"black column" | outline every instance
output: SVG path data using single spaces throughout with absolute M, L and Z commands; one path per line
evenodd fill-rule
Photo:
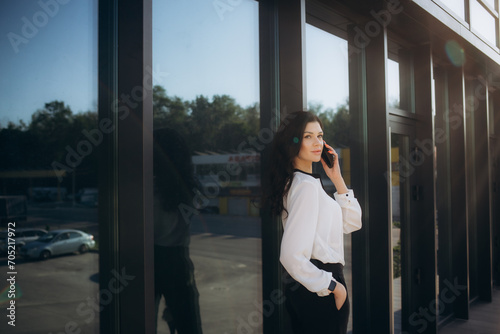
M 152 0 L 124 0 L 119 2 L 118 17 L 118 92 L 121 108 L 127 106 L 129 114 L 125 111 L 119 115 L 118 136 L 118 187 L 120 268 L 127 268 L 127 273 L 136 277 L 120 297 L 120 306 L 124 311 L 120 315 L 120 333 L 138 333 L 142 330 L 146 333 L 154 333 L 154 259 L 153 242 L 154 238 L 153 223 L 153 201 L 152 134 L 153 126 L 152 103 Z
M 491 181 L 490 185 L 491 201 L 491 214 L 492 228 L 493 250 L 493 276 L 495 286 L 500 286 L 500 137 L 500 92 L 497 91 L 493 93 L 493 109 L 488 111 L 493 115 L 489 118 L 492 124 L 493 133 L 490 133 L 490 155 Z
M 469 313 L 469 273 L 468 240 L 467 195 L 466 183 L 465 144 L 465 106 L 464 99 L 465 93 L 463 69 L 449 67 L 449 107 L 446 121 L 449 122 L 450 140 L 450 148 L 451 212 L 451 221 L 452 229 L 451 233 L 452 245 L 452 272 L 450 284 L 459 286 L 461 289 L 455 289 L 459 292 L 452 301 L 455 317 L 462 319 L 468 319 Z
M 101 315 L 101 333 L 154 333 L 154 319 L 153 224 L 152 161 L 152 22 L 152 0 L 99 1 L 99 77 L 100 81 L 99 102 L 99 117 L 101 122 L 112 122 L 112 131 L 109 123 L 105 127 L 109 132 L 102 144 L 101 157 L 99 212 L 100 224 L 100 291 L 110 291 L 112 295 L 111 301 L 101 293 L 101 304 L 106 306 Z
M 116 149 L 116 135 L 114 131 L 104 136 L 101 144 L 98 148 L 99 160 L 99 195 L 98 202 L 99 208 L 98 212 L 99 226 L 99 283 L 101 288 L 105 288 L 108 283 L 113 279 L 112 271 L 118 269 L 118 242 L 117 238 L 118 228 L 118 214 L 115 206 L 116 190 L 117 185 L 115 178 L 117 172 Z M 99 6 L 98 75 L 99 79 L 98 106 L 98 112 L 99 124 L 109 123 L 116 124 L 118 119 L 117 114 L 113 112 L 112 105 L 117 95 L 117 81 L 116 72 L 117 60 L 115 52 L 117 41 L 116 19 L 114 14 L 117 9 L 117 1 L 99 1 Z M 119 333 L 119 295 L 115 295 L 102 309 L 99 314 L 100 320 L 100 333 Z
M 391 304 L 392 300 L 391 253 L 390 202 L 390 178 L 389 174 L 390 154 L 389 130 L 387 108 L 386 89 L 387 32 L 385 27 L 382 32 L 371 39 L 365 48 L 366 58 L 366 79 L 367 131 L 367 137 L 368 195 L 367 199 L 368 207 L 364 209 L 365 220 L 364 233 L 368 233 L 369 245 L 368 260 L 370 273 L 367 275 L 370 316 L 369 330 L 381 333 L 389 333 L 392 326 L 392 313 Z M 353 262 L 357 261 L 353 257 Z
M 259 5 L 260 89 L 260 97 L 261 129 L 270 129 L 275 131 L 280 120 L 279 111 L 279 85 L 278 6 L 277 0 L 260 0 Z M 261 211 L 262 233 L 262 301 L 270 301 L 274 311 L 265 314 L 263 321 L 263 333 L 286 333 L 283 328 L 284 310 L 282 300 L 284 294 L 279 259 L 280 243 L 282 232 L 281 222 L 277 217 L 273 217 L 269 212 Z M 261 173 L 262 187 L 265 188 L 269 177 L 270 144 L 266 146 L 261 155 Z
M 352 234 L 351 238 L 352 248 L 352 320 L 354 333 L 370 333 L 370 310 L 369 277 L 370 273 L 369 260 L 370 246 L 368 216 L 368 181 L 367 136 L 367 124 L 366 75 L 366 56 L 364 48 L 357 42 L 356 37 L 358 33 L 355 29 L 356 25 L 351 25 L 348 29 L 349 82 L 349 111 L 351 120 L 350 135 L 351 145 L 352 187 L 363 211 L 362 220 L 362 229 Z
M 305 0 L 278 0 L 278 8 L 279 12 L 278 16 L 279 36 L 278 40 L 279 44 L 279 67 L 280 107 L 282 116 L 294 111 L 303 110 L 307 107 L 307 103 L 305 91 L 305 79 L 304 62 L 305 51 L 304 46 L 305 42 L 304 38 L 305 22 Z
M 415 112 L 419 120 L 416 126 L 416 137 L 415 142 L 410 144 L 410 161 L 417 167 L 412 186 L 412 218 L 409 237 L 411 248 L 410 252 L 411 260 L 409 275 L 410 286 L 409 291 L 409 309 L 403 311 L 403 323 L 407 325 L 415 325 L 418 321 L 418 315 L 421 309 L 429 309 L 430 316 L 427 320 L 431 319 L 426 326 L 412 326 L 407 329 L 412 333 L 418 331 L 418 333 L 437 333 L 437 323 L 438 305 L 436 293 L 436 232 L 435 219 L 436 205 L 435 198 L 434 169 L 435 163 L 432 91 L 432 55 L 430 45 L 422 45 L 414 50 L 415 96 Z
M 492 301 L 493 278 L 492 267 L 492 234 L 490 202 L 490 177 L 489 170 L 490 166 L 489 161 L 489 150 L 488 107 L 488 82 L 482 78 L 479 80 L 475 80 L 474 89 L 474 99 L 475 103 L 474 118 L 475 159 L 476 165 L 475 171 L 476 191 L 477 257 L 477 263 L 478 295 L 480 299 L 487 301 Z
M 305 85 L 303 64 L 305 15 L 305 0 L 260 0 L 259 5 L 259 28 L 261 127 L 275 131 L 281 119 L 291 112 L 305 109 L 306 103 L 304 87 Z M 282 234 L 282 226 L 279 217 L 272 217 L 269 212 L 261 212 L 262 224 L 263 301 L 267 306 L 272 305 L 272 312 L 264 309 L 264 333 L 290 333 L 288 314 L 284 308 L 284 281 L 279 260 L 280 245 Z M 268 145 L 262 153 L 262 168 L 261 172 L 263 183 L 268 181 L 268 172 L 270 147 Z M 264 189 L 266 184 L 262 183 Z

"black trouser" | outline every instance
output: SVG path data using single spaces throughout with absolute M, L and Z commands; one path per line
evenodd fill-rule
M 155 245 L 155 295 L 156 307 L 157 313 L 160 300 L 162 296 L 165 298 L 166 305 L 168 309 L 167 314 L 169 315 L 166 319 L 171 329 L 175 328 L 179 334 L 198 334 L 202 333 L 199 305 L 199 295 L 194 278 L 194 267 L 189 255 L 188 247 L 164 247 Z
M 348 297 L 340 310 L 337 310 L 333 293 L 327 296 L 321 297 L 314 293 L 307 290 L 304 286 L 290 278 L 291 282 L 286 285 L 286 306 L 291 318 L 292 326 L 294 334 L 346 334 L 349 317 L 349 301 Z M 343 265 L 339 263 L 333 264 L 325 264 L 317 260 L 310 261 L 319 268 L 332 273 L 333 277 L 347 288 L 343 274 Z

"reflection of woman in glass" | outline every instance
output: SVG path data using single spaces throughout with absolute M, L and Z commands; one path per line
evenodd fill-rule
M 165 297 L 166 307 L 163 317 L 167 322 L 172 333 L 202 333 L 199 306 L 199 297 L 194 278 L 194 267 L 189 255 L 190 228 L 189 221 L 185 220 L 180 210 L 181 205 L 192 206 L 193 193 L 195 185 L 190 153 L 188 147 L 182 137 L 175 130 L 165 128 L 154 131 L 154 218 L 155 238 L 154 242 L 155 258 L 155 296 L 157 312 L 161 297 Z
M 281 215 L 284 228 L 281 247 L 280 260 L 283 266 L 294 281 L 286 286 L 286 305 L 291 316 L 294 333 L 346 333 L 349 315 L 349 305 L 343 273 L 344 258 L 343 235 L 361 228 L 361 210 L 352 190 L 348 190 L 341 174 L 337 153 L 328 145 L 329 152 L 334 155 L 334 165 L 330 169 L 321 158 L 324 143 L 323 139 L 322 124 L 318 117 L 308 112 L 297 112 L 289 115 L 283 122 L 275 137 L 271 160 L 270 187 L 267 202 L 274 214 Z M 321 161 L 326 174 L 334 184 L 337 191 L 332 199 L 324 190 L 319 175 L 312 173 L 312 163 Z

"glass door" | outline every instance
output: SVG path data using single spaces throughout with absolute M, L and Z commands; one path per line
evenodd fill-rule
M 412 159 L 411 144 L 414 140 L 414 128 L 401 123 L 391 122 L 390 152 L 391 162 L 390 180 L 391 194 L 391 229 L 392 267 L 392 299 L 393 333 L 397 334 L 407 330 L 408 315 L 406 314 L 409 308 L 404 306 L 408 304 L 409 279 L 409 275 L 408 271 L 410 258 L 409 253 L 410 246 L 409 231 L 411 215 L 411 203 L 412 189 L 415 190 L 412 186 L 412 179 L 416 169 L 416 165 Z

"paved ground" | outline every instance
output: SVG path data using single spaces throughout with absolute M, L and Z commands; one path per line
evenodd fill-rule
M 496 334 L 500 333 L 500 287 L 496 287 L 493 292 L 493 301 L 490 303 L 482 302 L 472 303 L 470 310 L 470 316 L 468 320 L 464 320 L 456 319 L 442 328 L 439 332 L 439 334 Z
M 200 305 L 202 324 L 205 333 L 223 334 L 238 333 L 238 327 L 250 329 L 249 333 L 262 333 L 261 292 L 261 268 L 260 253 L 261 243 L 259 238 L 238 238 L 229 236 L 202 234 L 193 236 L 191 244 L 191 255 L 195 268 L 195 276 L 200 295 Z M 159 321 L 159 333 L 169 333 L 165 321 Z M 246 333 L 241 328 L 240 333 Z
M 33 334 L 42 333 L 46 334 L 75 333 L 98 333 L 98 315 L 86 302 L 96 300 L 99 289 L 98 284 L 98 253 L 92 252 L 81 255 L 71 255 L 55 257 L 45 261 L 30 261 L 16 260 L 16 289 L 20 296 L 16 299 L 15 322 L 16 327 L 8 326 L 7 309 L 8 296 L 2 295 L 2 301 L 0 311 L 0 333 Z M 0 267 L 0 280 L 3 288 L 6 278 L 7 269 L 5 258 L 1 258 Z
M 1 304 L 0 333 L 24 333 L 28 334 L 45 333 L 98 333 L 98 313 L 92 309 L 92 301 L 96 300 L 99 291 L 98 282 L 98 252 L 81 255 L 60 256 L 42 262 L 17 260 L 16 289 L 22 293 L 16 301 L 16 328 L 7 325 L 5 303 Z M 257 333 L 262 332 L 261 323 L 260 303 L 261 284 L 260 239 L 201 234 L 193 236 L 191 252 L 196 271 L 196 279 L 200 294 L 200 304 L 204 333 L 236 333 L 238 326 L 249 326 Z M 2 261 L 0 279 L 5 283 L 7 270 L 5 257 Z M 164 322 L 160 320 L 160 333 L 168 333 Z
M 200 306 L 204 332 L 221 334 L 228 333 L 237 333 L 238 326 L 249 328 L 256 333 L 262 332 L 262 316 L 259 305 L 261 297 L 261 259 L 260 224 L 258 218 L 228 217 L 207 215 L 198 217 L 193 223 L 193 233 L 191 245 L 191 254 L 196 270 L 195 274 L 200 294 Z M 99 293 L 98 278 L 98 252 L 93 252 L 82 255 L 75 254 L 55 257 L 45 261 L 16 259 L 16 289 L 19 294 L 16 300 L 15 327 L 9 326 L 7 316 L 10 299 L 7 294 L 0 294 L 0 333 L 32 334 L 89 333 L 98 333 L 99 323 L 98 306 L 95 302 Z M 27 222 L 22 222 L 23 226 L 58 228 L 72 228 L 81 229 L 94 234 L 98 240 L 97 212 L 95 208 L 75 207 L 39 207 L 30 209 L 30 216 Z M 5 282 L 8 277 L 7 258 L 0 256 L 0 290 L 9 285 Z M 160 321 L 159 333 L 169 333 L 164 322 Z M 232 235 L 223 235 L 224 230 Z

